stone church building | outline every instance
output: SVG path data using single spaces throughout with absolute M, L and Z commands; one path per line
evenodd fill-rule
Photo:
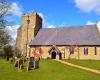
M 35 48 L 38 47 L 43 51 L 43 53 L 41 57 L 44 58 L 61 59 L 66 59 L 70 58 L 79 59 L 89 59 L 100 60 L 100 35 L 99 24 L 92 25 L 76 26 L 72 26 L 68 27 L 68 26 L 60 28 L 42 28 L 42 18 L 36 13 L 30 13 L 26 14 L 23 14 L 22 17 L 22 23 L 20 27 L 17 31 L 16 48 L 17 54 L 21 54 L 26 56 L 29 57 L 34 55 L 32 53 Z

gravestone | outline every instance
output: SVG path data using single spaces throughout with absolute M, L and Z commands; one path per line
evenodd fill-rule
M 34 57 L 30 57 L 29 60 L 28 66 L 28 70 L 32 70 L 30 69 L 34 68 Z
M 39 60 L 35 60 L 34 63 L 34 69 L 38 69 L 39 67 Z
M 15 67 L 22 68 L 23 66 L 23 61 L 24 60 L 20 59 L 16 61 L 15 66 Z
M 28 70 L 34 69 L 38 69 L 39 67 L 39 60 L 35 60 L 34 57 L 30 57 L 29 60 L 28 66 Z

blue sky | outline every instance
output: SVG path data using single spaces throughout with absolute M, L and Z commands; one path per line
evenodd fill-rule
M 76 8 L 76 4 L 75 1 L 79 1 L 77 0 L 10 0 L 11 2 L 15 2 L 21 9 L 23 13 L 28 12 L 37 12 L 42 13 L 45 19 L 49 24 L 54 25 L 60 26 L 61 25 L 83 25 L 87 23 L 87 21 L 96 22 L 100 20 L 100 16 L 99 14 L 94 12 L 95 11 L 85 12 L 81 10 L 77 7 Z M 18 22 L 16 23 L 20 24 L 20 17 L 22 16 L 17 16 L 16 17 L 18 20 Z M 93 1 L 91 0 L 86 0 L 89 1 Z M 82 2 L 82 0 L 79 0 L 80 1 Z M 87 7 L 88 9 L 88 6 Z
M 21 23 L 21 15 L 22 13 L 31 12 L 37 12 L 43 17 L 44 21 L 44 27 L 52 28 L 53 27 L 70 26 L 76 26 L 80 25 L 93 24 L 100 21 L 100 0 L 9 0 L 9 1 L 15 4 L 13 5 L 12 6 L 15 11 L 13 11 L 13 15 L 14 14 L 11 20 L 14 20 L 16 23 L 16 25 L 20 25 Z

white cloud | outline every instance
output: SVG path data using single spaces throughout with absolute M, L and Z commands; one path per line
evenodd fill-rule
M 43 14 L 44 13 L 38 13 L 39 15 L 39 17 L 40 15 L 43 21 L 43 25 L 44 25 L 46 21 L 45 22 L 45 18 Z
M 43 28 L 55 28 L 57 27 L 53 25 L 48 22 L 47 21 L 45 18 L 45 17 L 43 13 L 39 13 L 39 14 L 41 17 L 43 21 Z
M 5 30 L 15 39 L 16 39 L 17 33 L 17 29 L 21 26 L 19 25 L 14 25 L 12 26 L 7 26 Z
M 93 25 L 97 23 L 91 21 L 87 21 L 86 24 L 87 25 Z
M 94 12 L 98 14 L 100 14 L 100 0 L 75 0 L 75 6 L 81 10 L 81 11 L 86 12 Z
M 86 25 L 92 25 L 96 24 L 96 26 L 100 32 L 100 21 L 97 22 L 87 21 Z
M 21 7 L 15 2 L 13 2 L 10 7 L 12 8 L 9 10 L 9 13 L 13 14 L 17 16 L 21 16 L 23 12 L 22 11 Z
M 39 13 L 38 12 L 39 16 L 41 16 L 42 19 L 44 19 L 44 17 L 43 13 Z
M 100 32 L 100 21 L 98 22 L 97 23 L 97 27 Z
M 56 28 L 56 26 L 52 25 L 48 25 L 47 28 Z

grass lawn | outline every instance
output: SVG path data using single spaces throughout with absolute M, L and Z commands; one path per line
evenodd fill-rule
M 28 72 L 27 71 L 19 72 L 14 66 L 14 65 L 9 62 L 5 62 L 7 61 L 3 59 L 0 59 L 0 80 L 89 80 L 87 79 L 92 80 L 100 80 L 100 75 L 94 73 L 88 72 L 83 70 L 68 66 L 52 60 L 41 60 L 40 63 L 40 68 L 35 70 L 32 70 Z
M 83 66 L 94 69 L 100 70 L 100 60 L 81 60 L 73 59 L 69 59 L 67 60 L 63 60 L 74 64 L 75 64 Z

